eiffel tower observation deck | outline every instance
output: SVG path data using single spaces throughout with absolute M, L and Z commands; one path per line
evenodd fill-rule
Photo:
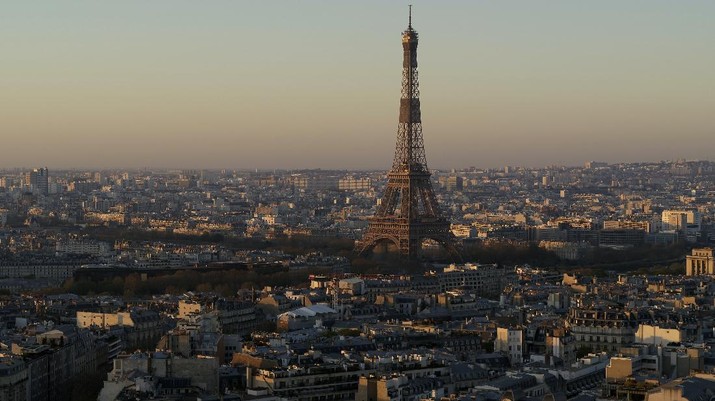
M 431 174 L 428 169 L 426 161 L 422 131 L 417 62 L 418 33 L 411 26 L 411 6 L 408 27 L 402 34 L 403 60 L 402 85 L 398 128 L 394 159 L 392 167 L 388 174 L 388 179 L 385 190 L 375 214 L 369 221 L 369 226 L 362 239 L 356 246 L 356 251 L 363 256 L 368 253 L 380 243 L 392 243 L 402 257 L 412 260 L 417 259 L 421 253 L 423 240 L 429 239 L 438 242 L 453 254 L 457 254 L 456 241 L 450 230 L 450 223 L 442 215 L 430 179 Z

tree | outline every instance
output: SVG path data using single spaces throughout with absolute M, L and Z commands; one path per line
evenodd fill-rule
M 593 352 L 593 348 L 589 346 L 585 345 L 582 345 L 582 346 L 578 348 L 576 352 L 576 356 L 577 358 L 581 358 L 587 356 L 588 354 Z
M 210 283 L 204 282 L 202 282 L 196 286 L 196 291 L 199 292 L 212 292 L 214 288 L 213 287 Z

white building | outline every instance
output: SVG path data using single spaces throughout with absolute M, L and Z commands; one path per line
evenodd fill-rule
M 106 242 L 88 241 L 76 241 L 72 240 L 65 242 L 58 242 L 56 245 L 56 254 L 60 255 L 69 254 L 82 254 L 96 256 L 105 256 L 109 254 L 111 249 L 110 245 Z
M 711 275 L 715 274 L 715 256 L 712 248 L 693 248 L 691 255 L 686 255 L 686 276 Z
M 495 297 L 499 295 L 507 281 L 515 276 L 508 270 L 495 264 L 484 265 L 467 263 L 463 265 L 457 265 L 453 264 L 445 268 L 442 273 L 438 275 L 441 292 L 466 287 L 475 290 L 477 295 L 485 297 Z
M 696 242 L 701 230 L 702 216 L 698 211 L 692 210 L 664 210 L 661 215 L 662 227 L 662 231 L 681 231 L 685 234 L 688 241 L 692 242 Z
M 497 337 L 495 341 L 494 348 L 494 352 L 502 352 L 507 355 L 512 365 L 521 365 L 523 362 L 524 340 L 524 332 L 522 328 L 505 328 L 499 327 L 497 330 Z
M 365 284 L 364 280 L 358 277 L 349 278 L 341 279 L 338 284 L 341 291 L 349 293 L 353 295 L 361 295 L 365 293 Z
M 679 343 L 683 341 L 685 334 L 683 330 L 676 328 L 662 328 L 656 325 L 640 324 L 635 335 L 635 343 L 654 345 L 657 346 L 665 346 L 671 343 Z

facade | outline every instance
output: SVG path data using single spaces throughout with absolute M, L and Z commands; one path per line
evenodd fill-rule
M 699 227 L 701 223 L 701 216 L 698 211 L 690 210 L 664 210 L 661 215 L 662 229 L 666 231 L 671 230 L 684 230 L 691 225 Z
M 496 340 L 494 344 L 494 351 L 504 353 L 507 355 L 512 366 L 518 366 L 522 364 L 525 350 L 525 345 L 524 330 L 520 327 L 513 328 L 497 327 L 497 333 Z
M 548 295 L 547 301 L 547 305 L 552 308 L 560 310 L 567 309 L 570 307 L 570 297 L 568 293 L 560 292 L 555 292 Z
M 30 172 L 26 173 L 25 178 L 25 185 L 34 193 L 45 195 L 49 194 L 49 176 L 47 167 L 43 168 L 35 169 Z
M 204 311 L 204 307 L 201 303 L 183 300 L 178 301 L 178 318 L 183 320 L 188 319 L 190 315 L 200 314 Z
M 339 280 L 338 285 L 341 292 L 345 292 L 354 295 L 363 295 L 366 291 L 365 281 L 363 279 L 356 277 L 352 277 Z
M 569 332 L 561 328 L 552 330 L 549 334 L 548 332 L 545 339 L 546 347 L 546 355 L 547 355 L 553 358 L 557 358 L 564 364 L 570 364 L 576 360 L 576 346 L 575 337 Z
M 715 258 L 712 248 L 693 248 L 691 255 L 686 255 L 686 276 L 711 275 L 715 274 Z
M 66 242 L 58 242 L 56 246 L 56 253 L 61 255 L 70 254 L 74 254 L 98 256 L 105 256 L 109 254 L 111 250 L 111 248 L 109 244 L 105 242 L 89 241 L 68 241 Z
M 697 374 L 692 377 L 674 380 L 657 388 L 652 390 L 647 394 L 646 401 L 689 401 L 711 399 L 714 392 L 715 394 L 715 374 Z
M 648 344 L 658 346 L 665 346 L 671 343 L 679 343 L 684 340 L 685 336 L 684 330 L 675 327 L 669 328 L 660 327 L 656 325 L 640 324 L 635 335 L 635 342 L 641 344 Z
M 459 288 L 468 288 L 476 291 L 476 294 L 483 297 L 495 297 L 499 295 L 504 287 L 514 275 L 506 269 L 495 264 L 490 264 L 484 265 L 467 263 L 469 264 L 459 265 L 452 264 L 445 268 L 437 277 L 442 292 Z
M 260 309 L 264 313 L 270 316 L 275 316 L 279 314 L 283 313 L 289 310 L 293 307 L 293 303 L 285 295 L 281 294 L 271 294 L 260 299 L 256 305 L 256 308 Z
M 220 299 L 213 303 L 214 312 L 217 316 L 223 333 L 227 334 L 246 333 L 253 329 L 257 323 L 255 309 L 254 303 Z
M 670 378 L 689 376 L 694 371 L 703 371 L 705 366 L 704 359 L 704 348 L 696 346 L 672 345 L 653 347 L 647 344 L 637 344 L 631 347 L 624 347 L 620 356 L 612 356 L 606 371 L 607 381 L 614 383 L 621 383 L 635 376 L 671 377 Z
M 284 368 L 263 369 L 259 368 L 247 367 L 247 389 L 267 389 L 271 395 L 290 401 L 333 401 L 354 400 L 357 392 L 360 377 L 375 372 L 366 369 L 360 364 L 337 364 L 325 363 L 318 366 L 303 367 L 297 366 L 291 366 Z
M 662 231 L 679 231 L 684 233 L 688 242 L 693 242 L 697 241 L 701 231 L 702 219 L 700 212 L 693 210 L 664 210 L 661 215 L 662 227 Z
M 360 376 L 359 385 L 355 401 L 415 401 L 427 399 L 437 399 L 445 396 L 444 385 L 444 381 L 436 377 L 432 378 L 422 378 L 410 380 L 406 375 L 395 374 L 391 376 Z
M 372 185 L 371 179 L 367 177 L 358 178 L 350 176 L 342 178 L 338 181 L 338 189 L 342 191 L 366 191 L 370 189 Z
M 109 401 L 119 399 L 136 399 L 122 394 L 130 389 L 147 394 L 151 394 L 151 398 L 166 399 L 179 399 L 183 396 L 194 395 L 194 400 L 197 393 L 218 395 L 219 391 L 219 359 L 209 357 L 195 358 L 183 358 L 177 357 L 170 353 L 155 352 L 153 353 L 136 353 L 128 355 L 120 355 L 113 363 L 113 370 L 108 375 L 108 380 L 104 382 L 104 386 L 98 397 L 99 401 Z
M 320 176 L 308 177 L 300 175 L 291 177 L 290 182 L 295 188 L 310 191 L 334 191 L 339 189 L 339 183 L 340 179 L 338 177 L 330 176 Z
M 628 246 L 638 246 L 643 244 L 645 240 L 645 232 L 638 229 L 603 229 L 598 232 L 598 246 L 605 247 L 613 246 L 617 247 Z
M 619 230 L 623 229 L 636 230 L 640 230 L 650 234 L 651 230 L 651 224 L 649 221 L 619 220 L 608 220 L 603 222 L 603 229 L 608 230 Z
M 453 176 L 440 177 L 439 182 L 446 190 L 451 192 L 456 191 L 460 191 L 464 189 L 464 180 L 462 176 L 457 176 L 451 175 Z
M 277 320 L 277 329 L 284 331 L 289 331 L 303 329 L 313 327 L 317 325 L 322 325 L 323 322 L 336 320 L 338 316 L 338 312 L 326 305 L 320 304 L 300 308 L 278 315 Z
M 80 264 L 60 264 L 54 263 L 40 264 L 31 262 L 23 263 L 11 262 L 7 264 L 0 261 L 0 270 L 4 277 L 13 278 L 33 277 L 36 278 L 65 279 L 72 277 L 75 271 L 80 268 Z
M 20 358 L 12 356 L 0 356 L 0 401 L 23 401 L 27 400 L 26 386 L 28 382 L 28 372 L 25 362 Z
M 582 390 L 591 389 L 601 384 L 604 378 L 606 367 L 610 358 L 607 353 L 591 353 L 579 359 L 570 365 L 559 368 L 550 368 L 548 372 L 557 378 L 557 389 L 563 391 L 568 398 L 573 398 L 584 391 Z
M 622 310 L 571 308 L 567 320 L 576 341 L 577 349 L 583 347 L 596 351 L 617 352 L 623 347 L 628 346 L 634 342 L 638 324 L 637 318 L 629 313 Z
M 76 313 L 77 321 L 77 327 L 82 328 L 90 328 L 95 327 L 106 329 L 115 326 L 125 327 L 126 342 L 129 348 L 145 348 L 153 347 L 163 334 L 160 318 L 156 312 L 148 311 L 124 312 L 111 313 L 91 312 L 85 312 L 79 311 Z
M 580 260 L 586 253 L 592 249 L 591 244 L 580 242 L 581 243 L 558 241 L 539 241 L 539 247 L 555 253 L 560 258 L 566 260 Z
M 179 311 L 178 318 L 185 320 L 193 316 L 204 314 L 210 314 L 214 315 L 220 326 L 221 332 L 225 334 L 248 333 L 256 324 L 256 308 L 253 303 L 222 299 L 205 301 L 198 301 L 180 300 L 178 307 Z
M 21 344 L 12 343 L 10 347 L 12 354 L 16 355 L 17 360 L 24 361 L 24 373 L 16 372 L 13 380 L 17 380 L 20 376 L 25 375 L 23 389 L 24 395 L 18 399 L 33 401 L 42 401 L 53 400 L 62 401 L 70 399 L 73 379 L 83 379 L 88 375 L 94 374 L 107 360 L 106 344 L 96 341 L 95 337 L 87 330 L 80 330 L 72 326 L 61 326 L 61 330 L 57 329 L 36 335 L 33 341 Z M 14 366 L 19 369 L 20 364 Z

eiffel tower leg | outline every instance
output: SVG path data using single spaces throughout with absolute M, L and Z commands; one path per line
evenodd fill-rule
M 409 260 L 417 260 L 421 254 L 422 252 L 422 240 L 420 239 L 413 239 L 410 243 L 409 251 L 409 255 L 406 255 Z
M 365 257 L 367 254 L 373 247 L 371 244 L 367 244 L 367 245 L 361 242 L 361 243 L 357 244 L 355 250 L 355 254 L 360 257 Z

